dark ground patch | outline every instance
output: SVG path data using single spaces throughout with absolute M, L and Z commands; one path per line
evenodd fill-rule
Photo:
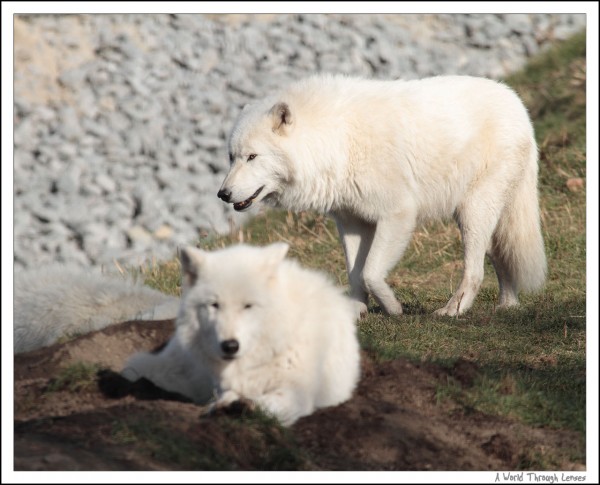
M 437 388 L 450 378 L 463 386 L 471 386 L 478 372 L 476 363 L 459 359 L 450 369 L 427 363 L 417 364 L 401 359 L 379 363 L 363 352 L 362 379 L 352 399 L 340 406 L 320 410 L 285 430 L 273 421 L 242 406 L 217 415 L 205 415 L 203 408 L 145 382 L 131 384 L 117 375 L 126 358 L 139 349 L 153 349 L 165 342 L 173 332 L 173 321 L 160 322 L 128 322 L 66 342 L 15 357 L 15 470 L 415 470 L 491 470 L 540 469 L 539 456 L 550 457 L 560 470 L 584 470 L 586 464 L 570 461 L 571 451 L 581 449 L 583 445 L 575 432 L 528 427 L 520 422 L 487 415 L 464 407 L 450 399 L 437 400 Z M 90 369 L 89 382 L 72 382 L 64 378 L 64 369 L 82 362 Z

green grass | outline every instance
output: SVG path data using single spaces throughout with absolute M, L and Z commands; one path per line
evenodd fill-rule
M 47 392 L 57 392 L 61 391 L 80 392 L 94 392 L 97 388 L 97 374 L 101 366 L 94 364 L 90 364 L 82 362 L 77 362 L 60 370 L 54 378 L 50 380 L 45 390 Z
M 157 290 L 167 294 L 178 296 L 180 295 L 181 271 L 181 266 L 179 260 L 174 260 L 151 265 L 151 267 L 141 268 L 137 270 L 143 279 L 145 284 Z
M 452 379 L 437 390 L 440 400 L 451 399 L 469 409 L 513 418 L 532 425 L 575 430 L 585 440 L 586 340 L 586 186 L 574 191 L 569 188 L 570 180 L 586 176 L 585 76 L 586 70 L 585 32 L 535 59 L 522 71 L 505 80 L 521 95 L 533 118 L 540 155 L 540 189 L 542 221 L 548 259 L 549 275 L 544 290 L 534 295 L 523 295 L 519 309 L 495 312 L 498 289 L 493 269 L 487 263 L 484 283 L 471 311 L 458 318 L 436 318 L 430 314 L 444 304 L 460 280 L 462 251 L 458 229 L 454 224 L 435 223 L 419 229 L 402 260 L 390 274 L 388 280 L 403 303 L 406 313 L 398 317 L 385 316 L 372 303 L 367 317 L 358 323 L 361 345 L 381 360 L 402 357 L 450 366 L 458 359 L 466 359 L 478 365 L 478 376 L 472 386 L 464 388 Z M 261 244 L 283 240 L 291 243 L 290 257 L 298 259 L 303 265 L 327 271 L 341 286 L 347 284 L 343 253 L 333 221 L 319 214 L 272 211 L 254 219 L 248 226 L 229 236 L 198 241 L 200 247 L 212 249 L 238 242 Z M 178 265 L 172 262 L 159 267 L 147 280 L 152 286 L 174 294 L 178 292 Z

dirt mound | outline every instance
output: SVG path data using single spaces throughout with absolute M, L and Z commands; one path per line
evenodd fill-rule
M 569 451 L 582 446 L 574 432 L 529 428 L 518 422 L 484 415 L 446 399 L 438 402 L 437 388 L 451 378 L 463 386 L 471 386 L 478 372 L 475 362 L 458 361 L 451 370 L 428 364 L 418 365 L 402 359 L 379 363 L 363 352 L 362 380 L 352 399 L 338 407 L 323 409 L 299 421 L 287 430 L 259 412 L 252 412 L 242 405 L 216 415 L 205 415 L 204 409 L 176 395 L 162 391 L 146 380 L 132 384 L 118 376 L 126 357 L 141 349 L 153 350 L 166 342 L 173 331 L 173 321 L 158 322 L 126 322 L 76 339 L 15 357 L 15 470 L 496 470 L 540 468 L 534 459 L 538 452 L 552 457 L 562 470 L 583 470 L 585 465 L 568 461 Z

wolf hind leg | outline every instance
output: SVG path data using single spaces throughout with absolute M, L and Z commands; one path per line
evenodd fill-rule
M 519 304 L 518 293 L 518 285 L 511 270 L 509 262 L 499 254 L 497 247 L 495 247 L 493 242 L 492 246 L 488 254 L 493 265 L 498 279 L 499 287 L 499 299 L 498 308 L 506 308 L 517 305 Z
M 483 281 L 484 275 L 484 264 L 486 253 L 491 246 L 491 239 L 498 222 L 504 201 L 502 188 L 492 182 L 479 185 L 476 191 L 471 192 L 465 200 L 457 209 L 455 214 L 462 237 L 464 253 L 464 267 L 462 280 L 458 288 L 444 307 L 437 310 L 434 314 L 452 316 L 459 315 L 470 309 Z M 508 284 L 507 279 L 502 280 Z

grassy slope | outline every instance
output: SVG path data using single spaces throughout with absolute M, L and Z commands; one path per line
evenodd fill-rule
M 372 302 L 368 317 L 358 322 L 361 344 L 382 360 L 401 356 L 450 366 L 460 358 L 477 363 L 481 372 L 473 387 L 465 388 L 451 380 L 439 389 L 439 399 L 454 399 L 466 408 L 512 417 L 534 425 L 574 429 L 585 439 L 586 260 L 585 187 L 573 191 L 569 187 L 577 177 L 585 180 L 586 163 L 585 138 L 585 34 L 581 34 L 534 60 L 523 71 L 506 80 L 522 97 L 534 120 L 540 155 L 540 188 L 543 224 L 549 265 L 549 277 L 545 289 L 536 295 L 524 295 L 519 309 L 494 313 L 498 290 L 492 267 L 486 263 L 486 278 L 472 310 L 460 318 L 435 318 L 430 313 L 444 304 L 461 277 L 461 244 L 456 224 L 432 224 L 419 230 L 402 260 L 388 278 L 404 305 L 405 316 L 385 317 Z M 343 255 L 334 223 L 326 217 L 308 213 L 295 214 L 273 211 L 255 219 L 249 226 L 228 237 L 200 241 L 199 247 L 214 248 L 241 241 L 258 244 L 284 240 L 291 244 L 290 256 L 299 259 L 304 265 L 325 270 L 340 284 L 347 284 Z M 163 291 L 177 293 L 178 264 L 172 261 L 145 274 L 147 283 Z

